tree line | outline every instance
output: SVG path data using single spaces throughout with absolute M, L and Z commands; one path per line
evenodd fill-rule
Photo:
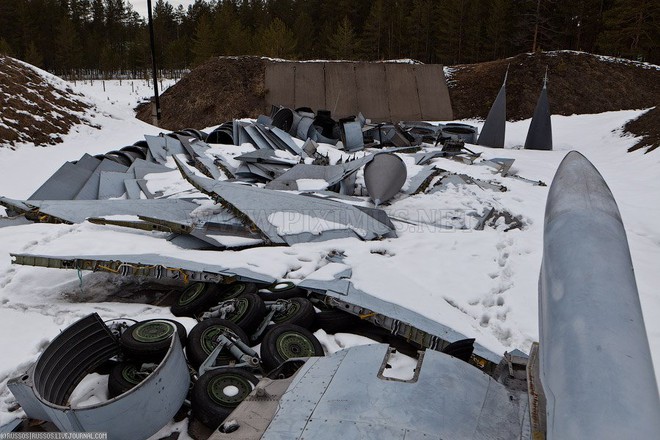
M 177 71 L 192 68 L 210 57 L 222 55 L 257 55 L 293 59 L 375 60 L 409 58 L 426 63 L 456 64 L 486 61 L 538 50 L 576 50 L 660 63 L 660 3 L 656 0 L 368 0 L 197 0 L 187 7 L 175 7 L 165 0 L 153 0 L 153 14 L 158 68 Z M 147 23 L 126 0 L 0 0 L 0 53 L 16 57 L 60 75 L 71 76 L 90 74 L 146 76 L 151 62 Z

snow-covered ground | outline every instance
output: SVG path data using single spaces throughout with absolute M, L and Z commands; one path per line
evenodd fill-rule
M 345 263 L 353 268 L 352 282 L 361 290 L 404 306 L 451 327 L 498 353 L 518 348 L 526 352 L 538 337 L 537 285 L 541 258 L 544 209 L 548 188 L 494 175 L 488 167 L 467 165 L 444 159 L 435 159 L 436 167 L 488 180 L 497 180 L 508 188 L 508 192 L 493 192 L 472 186 L 452 187 L 443 192 L 407 197 L 400 195 L 385 209 L 392 217 L 414 221 L 415 225 L 397 221 L 398 238 L 367 242 L 351 239 L 223 252 L 182 250 L 163 239 L 164 235 L 84 223 L 75 225 L 34 224 L 0 228 L 0 404 L 0 426 L 21 414 L 7 412 L 14 399 L 5 386 L 7 379 L 21 373 L 59 331 L 90 312 L 97 312 L 105 319 L 123 316 L 136 318 L 171 317 L 169 309 L 145 304 L 109 302 L 107 292 L 120 286 L 122 280 L 108 275 L 85 274 L 81 283 L 76 272 L 11 265 L 10 252 L 62 255 L 153 253 L 235 267 L 243 267 L 282 279 L 301 280 L 326 264 L 325 256 L 333 250 L 345 253 Z M 530 151 L 514 148 L 523 144 L 530 120 L 507 124 L 506 151 L 470 146 L 485 158 L 504 157 L 516 159 L 512 170 L 526 178 L 550 183 L 560 161 L 569 150 L 578 150 L 591 160 L 607 181 L 619 205 L 627 231 L 648 335 L 657 373 L 660 365 L 660 321 L 654 318 L 660 311 L 660 270 L 660 228 L 656 219 L 660 217 L 660 154 L 626 153 L 636 140 L 621 136 L 619 127 L 643 111 L 621 111 L 594 115 L 552 116 L 555 151 Z M 137 100 L 150 92 L 146 84 L 137 94 L 127 81 L 106 81 L 106 92 L 98 81 L 73 87 L 96 101 L 100 113 L 93 120 L 100 130 L 85 126 L 65 137 L 65 143 L 49 148 L 22 147 L 14 151 L 0 149 L 0 195 L 18 199 L 26 198 L 67 160 L 76 160 L 84 153 L 99 154 L 136 142 L 145 134 L 158 134 L 160 130 L 135 119 L 132 110 Z M 472 215 L 490 207 L 503 208 L 524 219 L 525 229 L 505 232 L 500 228 L 481 231 L 442 228 L 442 224 L 472 223 Z M 364 338 L 343 335 L 329 336 L 320 331 L 318 335 L 329 353 L 350 345 L 369 342 Z M 180 320 L 189 330 L 196 323 L 190 318 Z M 233 147 L 216 147 L 231 156 Z M 166 429 L 186 429 L 181 423 Z M 480 121 L 465 121 L 480 126 Z

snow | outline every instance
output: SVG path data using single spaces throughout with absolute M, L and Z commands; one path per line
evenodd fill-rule
M 173 318 L 168 308 L 149 304 L 118 302 L 112 293 L 121 289 L 128 280 L 110 275 L 69 271 L 12 265 L 9 252 L 60 255 L 152 253 L 211 264 L 238 267 L 296 282 L 305 278 L 328 279 L 351 268 L 354 286 L 382 299 L 397 303 L 465 334 L 497 354 L 517 348 L 528 353 L 531 343 L 538 339 L 537 285 L 541 260 L 544 211 L 548 188 L 495 174 L 492 169 L 439 158 L 432 162 L 435 167 L 506 185 L 508 192 L 494 192 L 474 186 L 451 186 L 437 193 L 412 196 L 397 195 L 384 209 L 396 219 L 398 238 L 364 242 L 350 238 L 280 247 L 265 247 L 223 252 L 184 250 L 165 240 L 167 234 L 85 223 L 76 225 L 34 224 L 0 228 L 0 351 L 0 426 L 23 414 L 7 411 L 14 401 L 6 386 L 7 379 L 22 373 L 58 332 L 87 314 L 96 311 L 104 320 L 124 316 L 136 319 Z M 507 157 L 516 159 L 511 172 L 549 184 L 561 160 L 570 149 L 582 152 L 601 172 L 616 198 L 626 228 L 654 364 L 660 366 L 660 320 L 653 319 L 660 313 L 659 285 L 660 231 L 656 221 L 660 216 L 660 154 L 626 153 L 637 139 L 622 135 L 620 127 L 643 113 L 642 109 L 576 116 L 552 116 L 555 151 L 530 151 L 521 149 L 530 120 L 507 123 L 506 150 L 469 146 L 484 158 Z M 159 129 L 134 119 L 132 109 L 140 97 L 129 86 L 106 82 L 106 93 L 97 80 L 94 84 L 78 84 L 73 90 L 83 90 L 100 111 L 89 118 L 102 129 L 81 126 L 65 137 L 62 144 L 46 148 L 24 146 L 16 150 L 0 149 L 0 196 L 25 199 L 67 160 L 76 160 L 84 153 L 99 154 L 136 142 L 145 134 L 158 135 Z M 147 175 L 149 190 L 200 198 L 200 215 L 213 207 L 174 171 Z M 492 207 L 504 209 L 522 218 L 524 229 L 505 232 L 500 228 L 472 229 L 477 217 Z M 354 335 L 327 335 L 321 330 L 317 334 L 327 352 L 373 341 Z M 102 379 L 92 377 L 76 394 L 77 401 L 90 403 L 104 397 L 93 390 L 102 388 Z M 318 219 L 309 218 L 287 223 L 286 209 L 268 221 L 290 234 Z M 211 152 L 237 165 L 236 156 L 254 149 L 247 146 L 214 145 Z M 414 366 L 410 358 L 394 358 L 393 375 L 404 378 Z M 333 162 L 349 156 L 324 144 L 318 150 Z M 163 427 L 159 435 L 188 429 L 185 421 Z M 328 263 L 327 255 L 345 254 L 344 263 Z M 179 319 L 189 330 L 195 324 L 193 319 Z M 417 171 L 414 165 L 406 163 L 411 174 Z M 329 229 L 347 225 L 323 224 Z M 464 121 L 481 127 L 481 121 Z
M 366 235 L 366 231 L 360 229 L 348 224 L 333 222 L 322 218 L 316 217 L 298 212 L 286 211 L 279 211 L 269 215 L 268 220 L 272 225 L 276 227 L 278 235 L 293 235 L 308 232 L 314 235 L 318 235 L 325 231 L 343 229 L 350 229 L 354 231 L 362 237 Z
M 309 191 L 322 190 L 327 188 L 328 182 L 323 179 L 297 179 L 296 182 L 298 190 L 303 191 Z

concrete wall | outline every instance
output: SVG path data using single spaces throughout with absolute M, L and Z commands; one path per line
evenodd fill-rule
M 280 105 L 292 108 L 303 107 L 310 107 L 314 110 L 325 109 L 332 111 L 334 119 L 358 114 L 362 112 L 364 116 L 376 122 L 383 121 L 416 120 L 452 120 L 453 116 L 449 94 L 441 65 L 419 65 L 395 63 L 337 62 L 270 62 L 266 64 L 265 79 L 267 112 L 271 105 Z

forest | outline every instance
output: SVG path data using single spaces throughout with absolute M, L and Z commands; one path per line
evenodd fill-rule
M 187 7 L 175 7 L 164 0 L 153 0 L 153 22 L 155 31 L 157 63 L 162 72 L 180 72 L 190 69 L 211 57 L 225 55 L 255 55 L 292 59 L 382 60 L 408 58 L 423 62 L 450 65 L 494 60 L 526 52 L 554 50 L 577 50 L 660 64 L 660 2 L 653 0 L 337 0 L 197 0 Z M 87 75 L 147 77 L 151 61 L 147 20 L 139 15 L 127 0 L 0 0 L 0 53 L 18 58 L 70 79 Z

